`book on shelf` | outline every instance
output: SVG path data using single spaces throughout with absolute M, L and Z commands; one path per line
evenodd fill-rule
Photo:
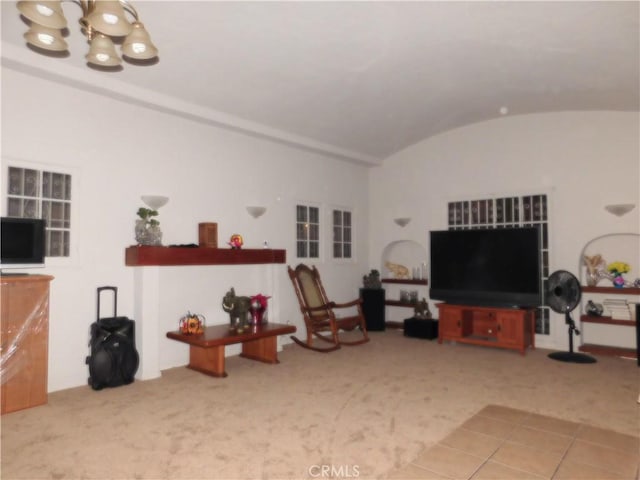
M 612 319 L 619 320 L 632 320 L 632 307 L 635 308 L 635 306 L 630 304 L 626 299 L 605 299 L 603 302 L 603 307 L 605 311 Z

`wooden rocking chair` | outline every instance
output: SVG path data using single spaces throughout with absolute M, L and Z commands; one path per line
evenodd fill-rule
M 291 339 L 302 347 L 321 352 L 329 352 L 339 349 L 341 345 L 359 345 L 369 341 L 366 325 L 361 306 L 361 299 L 339 304 L 328 300 L 320 278 L 319 273 L 315 266 L 309 267 L 300 263 L 295 269 L 288 267 L 288 272 L 294 287 L 295 291 L 306 326 L 307 338 L 305 342 L 291 335 Z M 344 341 L 340 339 L 338 330 L 351 331 L 359 327 L 362 333 L 362 338 L 355 341 Z M 335 309 L 355 308 L 356 312 L 344 317 L 339 317 L 334 314 Z M 328 344 L 328 347 L 317 347 L 313 345 L 314 337 Z

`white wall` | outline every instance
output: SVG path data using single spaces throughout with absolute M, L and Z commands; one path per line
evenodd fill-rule
M 551 270 L 566 269 L 578 275 L 581 250 L 593 238 L 613 232 L 639 232 L 640 193 L 638 113 L 602 112 L 564 112 L 506 117 L 476 124 L 444 133 L 416 144 L 387 159 L 382 166 L 370 170 L 370 255 L 372 263 L 380 260 L 385 247 L 392 242 L 403 239 L 416 241 L 428 249 L 427 238 L 429 230 L 447 228 L 447 202 L 462 199 L 483 198 L 488 195 L 546 193 L 551 196 Z M 567 348 L 567 337 L 564 322 L 555 318 L 552 322 L 552 336 L 537 341 L 561 349 Z M 637 203 L 636 209 L 625 217 L 614 217 L 602 208 L 608 203 Z M 403 229 L 395 225 L 391 219 L 403 216 L 413 217 L 411 223 Z
M 330 228 L 324 230 L 325 254 L 320 266 L 329 295 L 339 301 L 356 298 L 362 275 L 368 271 L 368 180 L 365 168 L 289 147 L 131 105 L 4 68 L 2 72 L 2 175 L 8 164 L 18 160 L 49 168 L 71 168 L 78 187 L 72 194 L 77 211 L 73 226 L 78 234 L 70 265 L 45 268 L 44 273 L 56 276 L 51 285 L 49 391 L 87 384 L 88 370 L 84 362 L 88 353 L 89 327 L 96 317 L 96 287 L 106 285 L 119 286 L 119 314 L 134 318 L 134 271 L 124 265 L 124 247 L 134 244 L 133 226 L 143 193 L 169 195 L 170 202 L 159 211 L 164 244 L 197 242 L 197 222 L 209 221 L 218 222 L 219 243 L 222 247 L 232 233 L 243 233 L 246 247 L 260 247 L 265 239 L 274 248 L 286 248 L 288 264 L 295 264 L 295 202 L 313 202 L 325 209 L 336 206 L 354 209 L 356 261 L 343 263 L 331 261 Z M 270 269 L 264 266 L 165 268 L 160 275 L 162 332 L 177 328 L 179 317 L 189 310 L 204 314 L 210 324 L 224 323 L 228 320 L 219 306 L 223 294 L 233 285 L 238 294 L 276 294 L 274 308 L 281 316 L 274 321 L 294 323 L 304 333 L 301 315 L 283 264 Z M 161 339 L 161 369 L 187 362 L 187 346 Z M 258 203 L 269 207 L 266 215 L 255 220 L 245 212 L 245 206 Z M 274 292 L 263 290 L 271 283 Z

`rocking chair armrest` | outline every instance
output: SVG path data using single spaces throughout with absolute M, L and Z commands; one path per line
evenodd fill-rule
M 349 302 L 344 303 L 340 303 L 330 302 L 332 303 L 334 308 L 345 308 L 352 307 L 358 305 L 362 303 L 362 299 L 358 298 L 354 300 Z
M 311 313 L 313 312 L 330 310 L 336 306 L 334 302 L 330 302 L 326 304 L 325 304 L 315 307 L 303 307 L 304 310 Z

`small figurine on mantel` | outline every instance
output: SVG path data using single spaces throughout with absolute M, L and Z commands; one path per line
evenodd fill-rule
M 380 274 L 378 270 L 372 269 L 368 275 L 363 276 L 363 284 L 365 289 L 380 289 L 381 285 Z
M 423 299 L 415 304 L 414 311 L 414 318 L 421 319 L 432 319 L 432 314 L 429 308 L 428 303 L 423 296 Z

